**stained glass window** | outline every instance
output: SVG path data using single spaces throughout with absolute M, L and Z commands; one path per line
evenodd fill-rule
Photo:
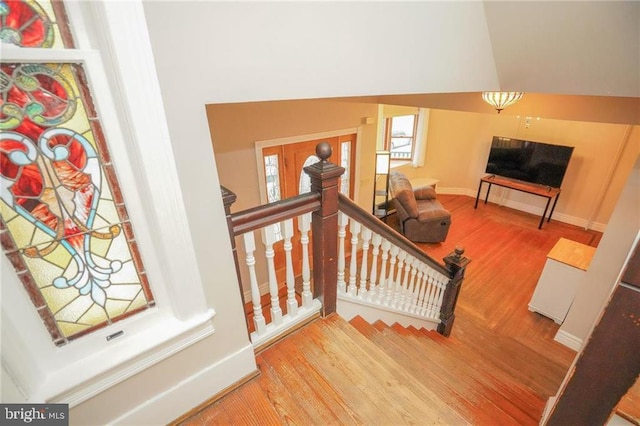
M 0 40 L 5 43 L 9 43 L 22 47 L 53 48 L 72 48 L 73 44 L 69 29 L 66 23 L 66 16 L 62 3 L 58 1 L 51 2 L 45 1 L 26 1 L 9 0 L 0 2 Z
M 106 142 L 89 92 L 83 67 L 78 64 L 50 63 L 1 63 L 0 68 L 0 237 L 4 253 L 10 260 L 57 346 L 153 306 L 154 302 Z M 48 20 L 42 16 L 60 17 L 61 4 L 42 6 L 33 2 L 0 1 L 1 39 L 17 44 L 29 42 L 33 47 L 52 47 L 61 33 L 70 34 L 59 21 Z M 34 31 L 34 23 L 41 21 L 43 31 Z

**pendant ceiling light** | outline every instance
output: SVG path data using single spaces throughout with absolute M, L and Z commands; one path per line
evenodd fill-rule
M 520 100 L 523 96 L 524 92 L 483 92 L 482 95 L 483 100 L 494 107 L 497 111 L 499 113 L 505 108 L 515 103 Z

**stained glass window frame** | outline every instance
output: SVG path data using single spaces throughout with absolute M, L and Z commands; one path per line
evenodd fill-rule
M 37 46 L 41 48 L 16 48 L 25 51 L 32 51 L 21 56 L 29 57 L 33 60 L 2 60 L 3 67 L 8 67 L 10 63 L 19 63 L 26 67 L 33 63 L 32 67 L 46 67 L 45 63 L 61 67 L 68 67 L 74 70 L 75 81 L 77 93 L 87 113 L 87 117 L 90 127 L 89 133 L 95 141 L 95 148 L 107 191 L 111 196 L 118 218 L 112 229 L 121 228 L 117 232 L 125 239 L 130 255 L 130 262 L 135 265 L 141 290 L 144 294 L 145 303 L 131 310 L 125 310 L 112 318 L 108 313 L 105 320 L 97 323 L 82 331 L 63 334 L 50 307 L 45 301 L 39 285 L 26 261 L 31 256 L 25 256 L 26 249 L 19 246 L 5 224 L 4 220 L 0 221 L 0 235 L 2 242 L 3 251 L 12 264 L 38 313 L 50 334 L 55 345 L 59 346 L 155 306 L 155 302 L 132 228 L 111 157 L 90 91 L 85 68 L 84 53 L 66 48 L 74 48 L 70 28 L 66 26 L 67 15 L 61 2 L 53 1 L 47 10 L 54 11 L 58 29 L 55 33 L 63 39 L 65 46 Z M 86 232 L 107 235 L 102 230 L 90 229 Z M 83 241 L 92 241 L 93 236 L 86 234 Z M 78 59 L 71 62 L 67 60 L 75 55 Z M 56 53 L 65 59 L 55 59 Z M 81 140 L 83 136 L 73 136 Z M 85 249 L 93 253 L 94 249 Z M 33 1 L 26 2 L 33 6 Z M 95 284 L 96 289 L 103 291 Z M 87 144 L 88 149 L 93 149 Z
M 216 315 L 210 289 L 200 268 L 196 249 L 201 241 L 194 241 L 174 149 L 184 144 L 172 138 L 166 117 L 147 27 L 146 15 L 141 2 L 66 2 L 70 22 L 81 30 L 76 38 L 77 48 L 64 50 L 3 48 L 3 61 L 74 62 L 85 66 L 121 183 L 129 215 L 136 228 L 136 237 L 152 283 L 157 305 L 153 308 L 103 328 L 63 346 L 55 346 L 6 256 L 0 254 L 3 368 L 2 377 L 10 385 L 13 381 L 25 399 L 69 403 L 72 408 L 91 398 L 101 398 L 101 391 L 122 383 L 126 379 L 175 354 L 176 348 L 190 348 L 194 343 L 211 337 L 217 331 L 211 319 Z M 221 221 L 201 224 L 199 228 L 208 233 L 227 232 L 223 215 Z M 229 279 L 235 278 L 235 270 L 224 271 Z M 212 264 L 221 264 L 217 258 Z

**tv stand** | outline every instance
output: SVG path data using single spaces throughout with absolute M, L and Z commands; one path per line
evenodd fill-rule
M 538 229 L 541 229 L 552 198 L 554 201 L 546 222 L 550 221 L 560 193 L 560 188 L 555 188 L 548 186 L 539 185 L 516 180 L 494 175 L 489 175 L 481 178 L 475 203 L 474 209 L 477 209 L 479 199 L 483 183 L 488 183 L 488 187 L 484 201 L 486 205 L 492 185 L 495 185 L 543 197 L 547 199 L 546 205 L 538 227 Z

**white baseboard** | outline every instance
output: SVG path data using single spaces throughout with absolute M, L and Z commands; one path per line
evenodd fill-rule
M 575 336 L 560 329 L 554 338 L 554 340 L 578 352 L 582 348 L 583 340 Z
M 140 425 L 167 424 L 235 383 L 239 380 L 255 372 L 255 357 L 253 345 L 249 345 L 213 364 L 206 367 L 195 374 L 177 383 L 172 387 L 159 393 L 154 397 L 114 420 L 109 424 Z M 126 394 L 135 397 L 135 389 Z
M 510 200 L 506 198 L 490 195 L 489 202 L 504 206 L 510 208 L 539 216 L 543 214 L 545 208 Z M 606 228 L 606 224 L 598 223 L 595 222 L 590 224 L 587 219 L 577 217 L 557 212 L 554 212 L 552 219 L 561 222 L 587 229 L 603 232 Z M 467 188 L 443 187 L 438 187 L 438 194 L 461 195 L 466 195 L 475 198 L 478 192 Z M 479 204 L 484 202 L 484 198 L 480 197 Z M 482 194 L 486 194 L 485 189 Z

